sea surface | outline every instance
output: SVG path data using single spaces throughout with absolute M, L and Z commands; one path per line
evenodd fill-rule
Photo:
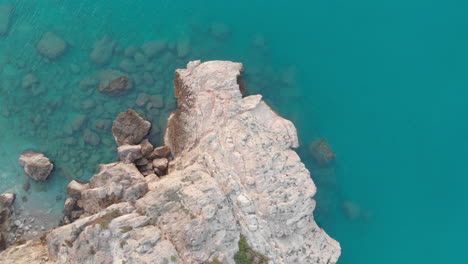
M 0 192 L 11 191 L 18 193 L 18 206 L 27 211 L 45 212 L 50 217 L 51 225 L 57 225 L 65 197 L 65 186 L 72 179 L 87 180 L 95 173 L 98 164 L 116 160 L 116 148 L 109 125 L 119 112 L 133 107 L 154 123 L 151 139 L 155 145 L 160 144 L 167 116 L 175 107 L 172 83 L 174 70 L 185 66 L 189 60 L 232 60 L 244 63 L 248 94 L 261 93 L 273 108 L 297 125 L 302 147 L 298 150 L 318 187 L 316 217 L 318 223 L 341 244 L 343 252 L 340 264 L 468 263 L 467 245 L 468 227 L 468 123 L 465 119 L 468 113 L 468 2 L 457 0 L 365 0 L 251 1 L 87 0 L 74 1 L 56 0 L 0 1 L 15 6 L 8 33 L 0 38 Z M 148 59 L 132 77 L 138 81 L 134 90 L 121 96 L 111 96 L 100 93 L 97 85 L 83 86 L 83 80 L 94 80 L 101 70 L 116 69 L 132 50 L 140 53 L 142 44 L 153 40 L 167 41 L 168 49 L 154 59 Z M 27 179 L 18 163 L 18 157 L 25 149 L 34 149 L 46 153 L 55 163 L 56 169 L 48 183 L 38 183 Z M 67 51 L 58 59 L 46 59 L 34 48 L 45 32 L 52 32 L 68 43 Z M 336 160 L 328 166 L 318 165 L 311 156 L 309 144 L 318 138 L 325 138 L 336 154 Z M 116 50 L 107 65 L 97 65 L 90 60 L 90 53 L 96 43 L 106 36 L 116 42 Z M 163 106 L 140 105 L 146 95 L 163 102 Z M 38 80 L 30 88 L 22 84 L 29 73 Z M 24 191 L 25 181 L 31 184 L 30 190 Z

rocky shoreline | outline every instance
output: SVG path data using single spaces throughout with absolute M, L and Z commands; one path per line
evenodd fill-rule
M 242 64 L 226 61 L 191 61 L 185 69 L 177 69 L 174 83 L 178 108 L 169 118 L 165 136 L 165 146 L 155 148 L 146 140 L 151 124 L 132 110 L 120 114 L 113 124 L 112 131 L 118 146 L 119 162 L 101 165 L 97 174 L 87 183 L 71 182 L 66 190 L 70 196 L 65 203 L 64 225 L 49 231 L 39 241 L 29 241 L 11 246 L 0 253 L 0 263 L 220 263 L 233 264 L 241 257 L 250 258 L 251 263 L 336 263 L 341 253 L 340 245 L 315 224 L 313 213 L 315 202 L 311 197 L 315 196 L 316 189 L 309 172 L 293 149 L 299 146 L 296 130 L 292 123 L 276 114 L 258 95 L 243 97 Z M 329 163 L 334 157 L 325 142 L 318 142 L 314 148 L 324 152 L 317 157 Z M 107 83 L 106 88 L 126 89 L 127 81 L 118 79 Z

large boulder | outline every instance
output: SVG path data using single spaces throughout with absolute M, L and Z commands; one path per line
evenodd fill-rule
M 46 32 L 42 37 L 38 43 L 37 42 L 36 48 L 40 54 L 51 59 L 54 59 L 62 55 L 66 51 L 67 47 L 67 43 L 61 38 L 55 34 L 51 32 Z
M 13 7 L 9 4 L 0 4 L 0 35 L 5 35 L 8 31 L 10 26 L 10 22 L 13 9 Z
M 322 165 L 325 165 L 331 163 L 335 158 L 335 154 L 325 139 L 321 138 L 320 138 L 311 142 L 310 146 L 310 150 L 312 155 L 317 162 Z
M 54 166 L 50 160 L 44 154 L 36 152 L 32 150 L 25 151 L 20 157 L 19 161 L 25 172 L 29 177 L 37 181 L 46 181 L 49 176 L 53 170 Z
M 126 74 L 117 70 L 109 69 L 101 72 L 99 76 L 100 80 L 99 86 L 100 92 L 113 95 L 122 93 L 131 90 L 133 87 L 133 82 L 131 78 Z
M 108 63 L 112 57 L 116 45 L 116 41 L 114 41 L 111 37 L 106 35 L 100 40 L 96 43 L 93 49 L 90 54 L 90 57 L 93 62 L 99 65 L 104 65 Z
M 139 144 L 143 139 L 149 132 L 151 127 L 151 123 L 143 119 L 135 110 L 129 109 L 128 111 L 120 113 L 115 121 L 113 122 L 112 131 L 114 137 L 119 146 L 124 144 L 135 145 Z

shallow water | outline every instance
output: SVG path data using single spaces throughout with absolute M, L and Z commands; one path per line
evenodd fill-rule
M 109 128 L 96 128 L 96 121 L 110 122 L 121 112 L 130 107 L 137 109 L 161 129 L 174 105 L 172 86 L 173 71 L 191 59 L 225 59 L 244 62 L 248 93 L 262 93 L 267 101 L 285 117 L 296 122 L 303 147 L 299 151 L 319 188 L 316 216 L 319 224 L 341 243 L 343 250 L 342 263 L 466 263 L 468 258 L 464 253 L 468 205 L 464 195 L 467 189 L 465 158 L 468 152 L 467 127 L 461 118 L 468 113 L 466 103 L 468 79 L 468 33 L 467 3 L 460 1 L 342 1 L 297 1 L 293 3 L 257 1 L 184 1 L 72 1 L 50 0 L 8 1 L 16 6 L 9 33 L 0 37 L 0 192 L 12 190 L 28 198 L 26 202 L 18 201 L 24 208 L 38 208 L 52 215 L 59 215 L 63 202 L 65 185 L 71 179 L 89 179 L 98 164 L 115 160 L 115 146 Z M 97 87 L 82 89 L 79 84 L 81 80 L 104 69 L 116 67 L 125 55 L 116 53 L 106 67 L 100 67 L 90 62 L 89 55 L 94 43 L 109 34 L 123 48 L 138 46 L 150 40 L 167 40 L 171 49 L 188 42 L 190 50 L 188 57 L 179 58 L 171 51 L 149 63 L 148 70 L 156 84 L 140 84 L 131 92 L 119 97 L 100 94 Z M 45 152 L 55 162 L 57 169 L 48 183 L 31 183 L 31 190 L 24 192 L 22 186 L 27 179 L 16 160 L 21 152 L 29 147 Z M 70 44 L 66 54 L 55 60 L 46 60 L 36 52 L 35 46 L 42 33 L 53 31 Z M 336 153 L 337 159 L 331 168 L 323 168 L 314 163 L 308 149 L 309 142 L 318 137 L 326 138 Z M 158 110 L 135 106 L 139 93 L 162 96 L 165 106 Z M 34 72 L 40 81 L 40 90 L 22 89 L 21 81 L 28 72 Z M 342 207 L 343 203 L 359 208 L 355 219 L 349 219 Z M 81 116 L 87 117 L 82 126 L 73 131 L 70 126 Z M 90 136 L 100 138 L 97 147 L 85 142 L 84 135 Z M 155 144 L 161 141 L 161 131 L 155 129 L 151 138 Z M 72 73 L 71 64 L 79 67 L 79 73 Z

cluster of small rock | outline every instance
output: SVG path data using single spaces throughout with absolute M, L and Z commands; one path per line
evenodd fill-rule
M 70 197 L 65 200 L 63 224 L 68 224 L 82 217 L 86 217 L 101 211 L 113 203 L 129 200 L 135 200 L 143 196 L 147 191 L 147 181 L 154 180 L 167 175 L 168 165 L 171 158 L 171 152 L 168 146 L 154 147 L 146 137 L 150 131 L 151 123 L 143 119 L 136 111 L 129 109 L 128 111 L 120 113 L 117 118 L 113 123 L 112 130 L 115 140 L 119 146 L 117 150 L 118 154 L 119 162 L 101 165 L 99 169 L 99 173 L 94 176 L 89 183 L 80 183 L 74 180 L 69 183 L 67 187 L 67 193 Z

